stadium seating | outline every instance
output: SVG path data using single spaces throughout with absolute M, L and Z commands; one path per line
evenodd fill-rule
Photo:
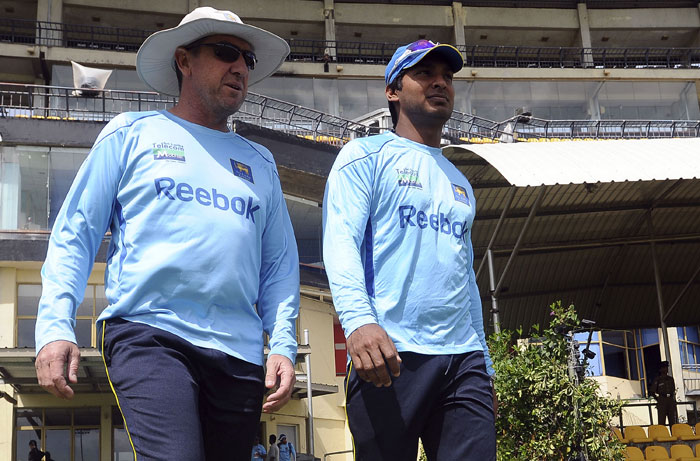
M 619 428 L 617 427 L 613 427 L 613 432 L 616 437 L 620 442 L 624 444 L 628 444 L 629 443 L 629 439 L 623 437 L 623 436 Z
M 625 437 L 632 443 L 650 443 L 654 441 L 648 437 L 645 431 L 641 426 L 626 426 L 624 433 Z
M 700 458 L 696 457 L 690 447 L 686 445 L 677 444 L 671 446 L 671 457 L 678 461 L 700 461 Z
M 663 447 L 659 446 L 650 446 L 645 448 L 645 459 L 648 461 L 670 461 L 667 450 Z
M 665 425 L 652 425 L 648 427 L 648 437 L 657 442 L 674 442 L 678 440 L 676 436 L 671 436 L 668 429 Z
M 679 440 L 684 441 L 693 441 L 700 440 L 700 435 L 696 435 L 691 427 L 687 424 L 678 423 L 680 424 L 674 424 L 671 429 L 672 435 L 676 436 Z
M 639 448 L 630 446 L 626 446 L 628 447 L 625 447 L 625 458 L 630 460 L 633 461 L 644 461 L 644 457 L 643 453 Z

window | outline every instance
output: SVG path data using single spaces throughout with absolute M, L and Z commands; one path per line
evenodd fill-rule
M 693 326 L 691 327 L 677 327 L 679 341 L 679 345 L 681 356 L 681 363 L 684 365 L 696 365 L 700 364 L 700 337 L 697 326 Z
M 134 452 L 129 437 L 125 428 L 121 412 L 117 406 L 113 406 L 111 411 L 112 415 L 112 426 L 113 452 L 112 461 L 134 461 Z
M 82 302 L 77 309 L 75 331 L 78 347 L 96 347 L 97 342 L 96 319 L 108 305 L 103 285 L 88 285 Z M 35 347 L 34 334 L 39 301 L 41 294 L 41 285 L 27 284 L 20 284 L 17 288 L 17 324 L 16 347 Z
M 86 407 L 84 408 L 17 408 L 15 416 L 16 439 L 17 441 L 15 459 L 19 461 L 27 460 L 28 449 L 30 440 L 35 440 L 40 451 L 50 451 L 52 459 L 82 461 L 93 461 L 99 459 L 100 449 L 100 407 Z
M 28 147 L 5 147 L 0 149 L 0 229 L 16 230 L 21 229 L 31 230 L 48 229 L 48 148 Z
M 588 374 L 594 376 L 611 376 L 633 380 L 639 380 L 639 365 L 637 357 L 637 341 L 634 334 L 630 331 L 616 330 L 610 330 L 601 332 L 593 332 L 590 349 L 597 355 L 589 361 Z M 588 333 L 577 333 L 574 338 L 581 344 L 580 349 L 584 348 L 588 338 Z

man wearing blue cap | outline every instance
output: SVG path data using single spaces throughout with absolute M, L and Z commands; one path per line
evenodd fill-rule
M 346 334 L 350 359 L 346 381 L 346 406 L 357 460 L 415 460 L 419 436 L 429 459 L 495 460 L 494 409 L 490 376 L 493 372 L 484 335 L 481 303 L 474 274 L 471 230 L 475 212 L 475 198 L 468 180 L 440 152 L 441 131 L 452 113 L 454 103 L 453 74 L 463 67 L 462 55 L 454 47 L 421 40 L 402 47 L 395 52 L 385 71 L 386 91 L 395 131 L 350 142 L 340 152 L 328 177 L 324 202 L 324 260 L 337 312 Z

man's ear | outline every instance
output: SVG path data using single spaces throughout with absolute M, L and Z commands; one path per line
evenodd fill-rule
M 190 75 L 190 66 L 189 57 L 184 47 L 178 47 L 175 52 L 174 59 L 175 57 L 175 64 L 183 75 Z
M 391 102 L 398 102 L 399 98 L 397 92 L 401 90 L 393 89 L 389 86 L 386 86 L 385 91 L 386 96 L 388 101 Z

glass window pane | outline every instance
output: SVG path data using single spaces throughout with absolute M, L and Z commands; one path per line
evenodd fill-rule
M 588 373 L 589 376 L 602 376 L 602 368 L 600 354 L 600 348 L 599 344 L 592 343 L 589 349 L 597 355 L 593 359 L 589 360 Z
M 32 430 L 17 430 L 17 440 L 16 461 L 26 461 L 28 458 L 29 448 L 29 444 L 30 440 L 34 440 L 37 444 L 37 448 L 41 449 L 41 431 L 39 430 L 36 431 Z
M 100 408 L 76 408 L 74 411 L 74 426 L 100 426 Z
M 18 310 L 17 312 L 19 316 L 29 315 L 37 316 L 38 305 L 41 294 L 41 285 L 29 285 L 23 284 L 18 286 L 18 297 L 17 302 Z
M 75 332 L 78 346 L 81 347 L 94 347 L 92 343 L 92 332 L 93 320 L 76 320 Z
M 696 364 L 700 363 L 700 346 L 695 346 L 693 347 L 695 354 L 693 359 L 693 357 L 689 357 L 689 360 L 691 360 L 691 363 Z
M 688 359 L 688 347 L 687 343 L 683 342 L 679 343 L 679 347 L 681 355 L 681 362 L 682 364 L 686 364 L 691 363 Z
M 95 287 L 96 299 L 96 314 L 97 316 L 110 304 L 106 297 L 105 290 L 105 285 L 98 285 Z
M 93 316 L 94 292 L 94 285 L 87 285 L 86 289 L 82 303 L 78 306 L 77 313 L 78 316 Z
M 71 429 L 47 429 L 46 432 L 45 451 L 49 451 L 52 459 L 61 460 L 69 460 L 71 455 L 70 445 L 71 445 Z
M 133 449 L 132 449 L 126 430 L 123 428 L 113 428 L 114 448 L 113 447 L 114 461 L 134 461 Z
M 684 328 L 682 327 L 677 327 L 677 332 L 679 340 L 687 339 L 685 337 Z
M 99 460 L 99 453 L 100 447 L 99 445 L 100 433 L 99 429 L 93 428 L 95 429 L 75 429 L 74 434 L 74 461 L 90 461 Z
M 56 409 L 45 409 L 45 426 L 71 426 L 71 410 L 66 408 L 58 408 Z
M 20 410 L 19 407 L 16 411 L 16 427 L 27 426 L 42 426 L 42 411 L 39 409 L 21 408 Z
M 0 170 L 0 197 L 2 201 L 0 205 L 0 229 L 22 229 L 33 230 L 48 229 L 48 199 L 47 195 L 48 177 L 48 148 L 37 148 L 25 147 L 21 148 L 5 147 L 0 150 L 0 160 L 2 164 Z
M 117 406 L 112 406 L 112 425 L 115 426 L 123 426 L 123 418 L 121 412 Z
M 644 370 L 643 366 L 644 366 L 642 349 L 640 348 L 641 349 L 637 349 L 637 356 L 638 362 L 640 369 L 639 369 L 642 380 L 644 377 Z M 645 395 L 644 393 L 641 395 Z
M 603 345 L 605 369 L 605 375 L 618 377 L 628 379 L 625 361 L 625 349 L 607 344 Z
M 50 187 L 49 191 L 50 197 L 49 225 L 52 226 L 79 168 L 87 156 L 88 149 L 82 149 L 70 150 L 59 148 L 52 148 L 50 155 Z M 68 70 L 72 72 L 69 66 L 66 66 Z M 113 74 L 110 81 L 114 78 Z
M 635 349 L 628 349 L 628 355 L 630 371 L 630 379 L 634 380 L 638 380 L 639 378 L 638 368 L 636 358 Z
M 642 329 L 642 346 L 646 346 L 659 343 L 658 333 L 658 329 Z
M 584 348 L 587 343 L 589 334 L 589 332 L 580 332 L 574 334 L 574 339 L 578 341 Z M 594 331 L 591 337 L 591 342 L 597 342 L 598 340 L 598 332 Z
M 622 331 L 602 331 L 602 337 L 603 341 L 609 343 L 618 345 L 623 346 L 625 345 L 625 333 Z
M 690 327 L 686 327 L 685 329 L 688 341 L 698 344 L 700 343 L 700 339 L 698 335 L 698 328 L 694 326 Z
M 17 319 L 18 328 L 17 347 L 28 347 L 33 348 L 35 345 L 35 340 L 34 336 L 36 319 Z
M 627 331 L 625 332 L 626 336 L 626 340 L 627 342 L 626 346 L 629 348 L 634 348 L 635 346 L 634 336 L 631 331 Z

